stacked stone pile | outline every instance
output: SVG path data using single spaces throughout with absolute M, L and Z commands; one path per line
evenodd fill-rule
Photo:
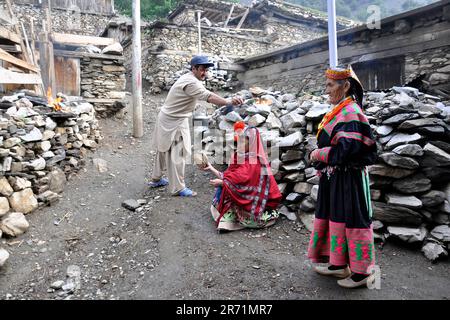
M 371 195 L 376 239 L 383 241 L 391 237 L 421 246 L 425 256 L 431 260 L 447 256 L 450 245 L 450 133 L 450 104 L 430 95 L 423 94 L 416 89 L 407 87 L 395 87 L 387 92 L 370 92 L 366 94 L 365 111 L 375 134 L 379 157 L 377 163 L 369 168 L 371 179 Z M 227 114 L 223 114 L 220 108 L 210 117 L 209 127 L 196 125 L 193 138 L 200 142 L 207 154 L 217 162 L 227 158 L 231 153 L 233 123 L 239 120 L 258 127 L 265 142 L 275 177 L 284 196 L 283 212 L 290 216 L 289 211 L 297 212 L 301 220 L 310 228 L 317 199 L 318 181 L 316 171 L 308 162 L 309 153 L 317 147 L 316 133 L 318 124 L 331 107 L 324 96 L 310 96 L 296 97 L 292 94 L 252 88 L 238 93 L 247 100 L 244 105 Z
M 83 165 L 87 150 L 96 148 L 97 144 L 102 138 L 92 105 L 82 100 L 66 101 L 61 111 L 56 111 L 46 105 L 44 98 L 28 96 L 23 92 L 15 95 L 1 98 L 0 108 L 0 235 L 11 237 L 19 235 L 26 231 L 29 226 L 25 216 L 41 206 L 49 205 L 59 199 L 58 193 L 62 192 L 66 183 L 66 177 L 80 169 Z

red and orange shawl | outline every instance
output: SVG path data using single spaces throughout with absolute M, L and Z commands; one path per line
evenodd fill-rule
M 223 174 L 223 185 L 222 194 L 217 208 L 220 214 L 217 221 L 218 223 L 225 213 L 234 205 L 245 211 L 250 213 L 255 221 L 267 208 L 276 209 L 280 202 L 282 197 L 277 184 L 274 178 L 262 144 L 259 131 L 253 127 L 249 127 L 243 132 L 249 139 L 249 152 L 245 153 L 234 152 L 230 164 Z

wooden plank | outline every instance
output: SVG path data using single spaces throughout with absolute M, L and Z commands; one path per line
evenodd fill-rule
M 67 57 L 82 58 L 84 57 L 89 58 L 93 58 L 105 60 L 116 60 L 122 62 L 126 60 L 123 56 L 115 55 L 100 54 L 84 52 L 80 52 L 63 50 L 54 50 L 55 57 L 56 56 L 62 56 Z
M 56 92 L 62 92 L 67 95 L 78 96 L 80 95 L 80 59 L 76 58 L 61 57 L 55 56 L 55 60 L 54 64 L 55 66 Z
M 0 26 L 0 38 L 3 38 L 16 43 L 19 44 L 20 44 L 21 40 L 20 36 L 15 33 L 10 31 L 4 27 L 2 26 Z
M 0 47 L 0 59 L 4 61 L 6 61 L 15 65 L 34 72 L 37 73 L 39 72 L 39 69 L 32 65 L 24 61 L 13 56 L 2 49 Z
M 0 48 L 9 53 L 22 53 L 21 48 L 20 46 L 16 44 L 12 45 L 6 45 L 0 44 Z
M 0 69 L 0 84 L 33 84 L 37 85 L 42 83 L 42 81 L 41 77 L 36 74 L 29 74 L 13 72 L 5 69 Z
M 235 7 L 235 5 L 233 2 L 231 9 L 230 7 L 230 11 L 224 24 L 224 28 L 226 28 L 230 20 L 230 19 Z
M 238 30 L 240 29 L 247 16 L 249 12 L 250 8 L 247 8 L 244 14 L 238 24 L 236 28 Z
M 116 40 L 112 38 L 108 38 L 89 36 L 85 36 L 70 34 L 57 33 L 53 33 L 51 37 L 53 42 L 61 44 L 82 45 L 108 46 L 114 44 Z

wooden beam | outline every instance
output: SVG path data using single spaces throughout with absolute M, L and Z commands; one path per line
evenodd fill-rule
M 103 46 L 107 46 L 111 45 L 115 43 L 115 39 L 111 38 L 107 38 L 90 36 L 84 36 L 71 34 L 53 33 L 51 37 L 54 43 L 64 44 L 79 45 L 86 45 Z
M 237 29 L 239 30 L 241 27 L 247 16 L 249 12 L 250 8 L 247 8 L 244 14 L 238 24 L 236 28 Z
M 21 40 L 20 36 L 15 33 L 10 31 L 4 27 L 2 26 L 0 26 L 0 38 L 3 38 L 16 43 L 19 44 L 20 44 Z
M 6 45 L 0 44 L 0 48 L 9 53 L 22 53 L 21 48 L 20 46 L 16 44 L 12 45 Z
M 0 84 L 31 84 L 38 85 L 42 83 L 42 81 L 41 77 L 36 74 L 29 74 L 13 72 L 5 69 L 0 69 Z
M 230 19 L 235 7 L 235 5 L 234 3 L 230 9 L 230 11 L 224 24 L 224 28 L 226 28 L 230 20 Z
M 20 67 L 34 72 L 37 73 L 39 72 L 39 69 L 32 65 L 24 61 L 13 56 L 7 52 L 0 48 L 0 59 L 4 61 L 8 62 Z
M 89 58 L 93 58 L 105 60 L 116 60 L 122 62 L 126 59 L 122 56 L 114 55 L 100 54 L 94 53 L 82 52 L 63 50 L 54 50 L 54 55 L 57 56 L 71 57 L 78 58 L 85 58 L 83 57 Z

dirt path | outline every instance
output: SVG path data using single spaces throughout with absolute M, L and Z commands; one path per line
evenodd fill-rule
M 377 250 L 377 262 L 382 271 L 381 290 L 345 290 L 340 288 L 333 279 L 321 277 L 311 271 L 311 263 L 305 258 L 310 233 L 298 222 L 292 222 L 282 217 L 273 228 L 262 230 L 247 230 L 223 234 L 217 234 L 208 209 L 213 191 L 208 185 L 209 176 L 191 166 L 187 168 L 187 184 L 199 193 L 198 198 L 184 199 L 170 196 L 165 189 L 149 190 L 145 185 L 151 168 L 150 139 L 153 126 L 155 105 L 161 102 L 161 97 L 147 97 L 145 108 L 145 136 L 137 140 L 132 138 L 131 115 L 122 120 L 100 120 L 105 138 L 96 152 L 89 155 L 85 169 L 69 181 L 60 202 L 26 216 L 31 226 L 27 233 L 15 239 L 2 239 L 4 247 L 11 253 L 10 259 L 0 271 L 0 299 L 286 299 L 450 299 L 450 262 L 446 261 L 433 265 L 424 258 L 420 252 L 389 243 L 381 250 Z M 54 281 L 66 279 L 66 270 L 70 264 L 81 268 L 81 280 L 79 288 L 71 295 L 49 287 Z M 132 212 L 121 207 L 123 199 L 147 199 L 148 203 L 140 212 Z M 100 173 L 93 167 L 92 158 L 101 158 L 108 162 L 108 172 Z M 65 216 L 60 224 L 55 226 L 54 221 Z

